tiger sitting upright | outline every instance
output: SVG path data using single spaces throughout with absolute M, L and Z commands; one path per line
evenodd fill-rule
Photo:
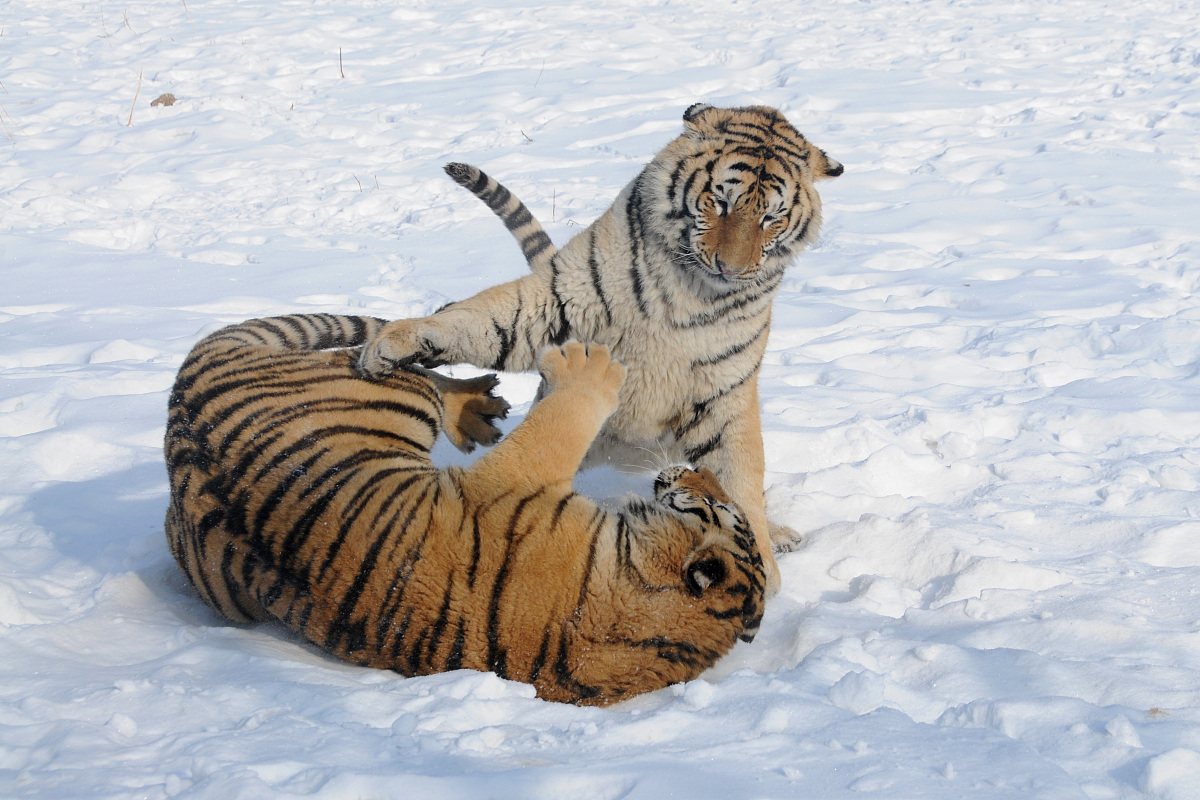
M 844 167 L 806 140 L 777 110 L 761 107 L 722 109 L 698 103 L 685 111 L 683 133 L 660 151 L 601 217 L 558 251 L 525 206 L 506 189 L 472 166 L 451 164 L 446 171 L 491 206 L 518 239 L 533 273 L 447 306 L 427 318 L 393 321 L 363 351 L 359 365 L 367 376 L 384 376 L 409 363 L 469 363 L 490 369 L 530 370 L 542 347 L 572 338 L 607 344 L 628 371 L 616 412 L 609 418 L 585 467 L 605 460 L 621 465 L 640 463 L 645 450 L 710 468 L 749 519 L 767 566 L 769 593 L 779 588 L 779 573 L 771 548 L 790 549 L 798 536 L 786 527 L 768 527 L 763 497 L 764 457 L 756 380 L 767 342 L 772 300 L 796 254 L 817 236 L 822 207 L 813 182 L 841 175 Z
M 697 676 L 741 639 L 752 640 L 761 619 L 765 578 L 762 561 L 746 519 L 709 472 L 675 467 L 657 476 L 654 501 L 637 499 L 611 513 L 572 491 L 572 480 L 587 449 L 616 404 L 625 371 L 602 346 L 571 343 L 545 352 L 539 366 L 550 392 L 504 440 L 468 468 L 436 469 L 428 455 L 441 430 L 463 450 L 499 437 L 493 421 L 508 405 L 491 394 L 494 375 L 461 382 L 416 367 L 375 382 L 360 377 L 353 349 L 384 327 L 381 319 L 327 315 L 295 315 L 249 321 L 217 331 L 197 344 L 182 366 L 170 397 L 165 453 L 171 489 L 165 527 L 171 551 L 203 600 L 232 621 L 277 619 L 307 640 L 351 663 L 396 670 L 410 676 L 468 667 L 532 684 L 545 700 L 603 705 Z

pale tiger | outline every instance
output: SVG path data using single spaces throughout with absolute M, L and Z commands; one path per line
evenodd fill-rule
M 722 109 L 698 103 L 685 111 L 683 133 L 658 153 L 601 217 L 558 251 L 525 206 L 505 188 L 472 166 L 451 164 L 446 171 L 487 203 L 517 238 L 533 273 L 447 306 L 427 318 L 393 321 L 364 350 L 359 364 L 366 374 L 380 378 L 407 364 L 469 363 L 490 369 L 531 370 L 542 347 L 572 338 L 606 344 L 628 371 L 617 411 L 609 418 L 584 466 L 606 461 L 625 467 L 643 462 L 647 451 L 711 469 L 748 518 L 766 562 L 769 592 L 777 589 L 780 576 L 771 548 L 790 549 L 799 537 L 785 526 L 768 526 L 763 497 L 764 461 L 757 382 L 769 330 L 772 302 L 787 268 L 819 232 L 822 206 L 814 182 L 840 175 L 844 167 L 808 141 L 776 110 L 764 107 Z

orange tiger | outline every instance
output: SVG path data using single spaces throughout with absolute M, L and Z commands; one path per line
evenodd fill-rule
M 607 511 L 572 490 L 572 480 L 593 439 L 614 409 L 626 373 L 604 347 L 573 342 L 547 350 L 538 363 L 549 393 L 508 436 L 471 466 L 437 469 L 429 452 L 441 431 L 462 449 L 495 441 L 508 404 L 493 395 L 494 376 L 459 381 L 416 367 L 373 382 L 358 375 L 356 347 L 381 331 L 383 320 L 329 315 L 295 315 L 249 321 L 220 330 L 199 342 L 181 367 L 171 395 L 164 449 L 171 487 L 165 526 L 171 552 L 203 600 L 231 621 L 278 620 L 305 639 L 349 662 L 415 676 L 467 667 L 530 683 L 544 699 L 601 706 L 696 676 L 729 650 L 738 638 L 752 640 L 762 615 L 765 577 L 761 555 L 745 518 L 709 471 L 674 466 L 656 477 L 653 500 L 633 499 L 622 510 Z

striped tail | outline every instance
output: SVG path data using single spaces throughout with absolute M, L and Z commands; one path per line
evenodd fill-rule
M 558 251 L 538 221 L 521 201 L 504 186 L 474 166 L 461 163 L 450 163 L 443 168 L 450 177 L 485 203 L 502 221 L 519 244 L 527 262 L 534 273 L 549 268 L 552 259 Z
M 253 319 L 221 329 L 207 337 L 205 343 L 210 345 L 219 343 L 283 351 L 307 351 L 360 346 L 375 336 L 387 322 L 379 318 L 316 313 Z

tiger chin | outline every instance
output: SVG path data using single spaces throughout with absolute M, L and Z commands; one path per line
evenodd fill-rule
M 592 441 L 616 406 L 626 372 L 603 347 L 572 342 L 546 350 L 538 363 L 549 393 L 510 434 L 470 466 L 437 469 L 429 453 L 441 431 L 461 449 L 495 442 L 508 404 L 493 395 L 494 375 L 459 381 L 416 367 L 374 382 L 359 376 L 356 347 L 380 332 L 384 320 L 328 315 L 294 315 L 248 321 L 216 332 L 198 343 L 181 367 L 170 398 L 165 450 L 171 492 L 165 527 L 172 554 L 204 601 L 231 621 L 277 620 L 308 641 L 348 662 L 414 676 L 466 668 L 532 684 L 542 699 L 602 706 L 698 676 L 740 640 L 752 640 L 762 617 L 765 579 L 763 560 L 746 519 L 709 470 L 673 467 L 658 474 L 653 500 L 635 499 L 619 511 L 607 511 L 572 490 L 572 480 Z
M 628 371 L 616 412 L 609 417 L 585 465 L 637 466 L 646 450 L 711 470 L 748 518 L 766 563 L 769 594 L 780 586 L 779 570 L 772 552 L 792 550 L 799 536 L 787 527 L 768 524 L 763 496 L 765 467 L 757 384 L 769 332 L 772 302 L 787 269 L 819 232 L 822 206 L 814 184 L 843 174 L 843 166 L 809 141 L 775 109 L 759 106 L 722 109 L 698 102 L 683 113 L 683 133 L 667 144 L 620 193 L 609 210 L 558 250 L 520 199 L 482 171 L 465 164 L 447 165 L 449 175 L 491 207 L 519 243 L 532 273 L 453 303 L 425 318 L 393 321 L 363 349 L 360 366 L 365 374 L 380 378 L 408 364 L 470 363 L 487 369 L 532 370 L 541 348 L 574 339 L 606 344 Z

